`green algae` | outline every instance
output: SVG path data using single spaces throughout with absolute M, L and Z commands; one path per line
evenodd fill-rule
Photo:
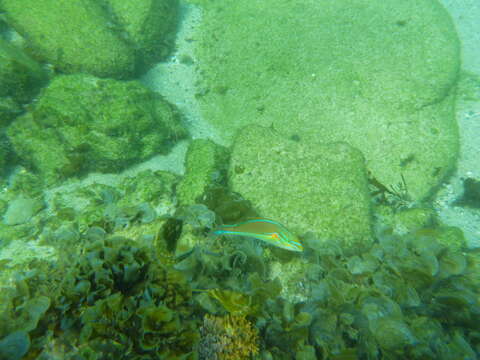
M 262 357 L 280 359 L 310 358 L 314 353 L 319 359 L 383 358 L 388 353 L 390 359 L 452 359 L 473 354 L 478 343 L 475 327 L 479 320 L 478 294 L 480 283 L 477 252 L 468 251 L 453 240 L 452 246 L 442 233 L 454 234 L 447 228 L 437 227 L 417 230 L 416 226 L 407 234 L 378 233 L 371 247 L 362 253 L 350 255 L 339 252 L 326 242 L 321 252 L 306 250 L 305 256 L 293 259 L 280 256 L 252 242 L 208 241 L 193 220 L 176 219 L 183 225 L 179 232 L 187 231 L 197 241 L 194 250 L 178 259 L 169 258 L 166 246 L 160 247 L 161 237 L 154 242 L 142 236 L 135 241 L 117 235 L 124 230 L 87 224 L 80 232 L 73 227 L 74 238 L 57 238 L 62 242 L 76 241 L 77 246 L 57 247 L 61 261 L 31 263 L 32 271 L 15 276 L 15 288 L 2 292 L 0 339 L 7 339 L 18 330 L 31 339 L 28 356 L 48 356 L 59 349 L 67 349 L 72 355 L 93 359 L 102 358 L 106 353 L 119 355 L 128 350 L 132 359 L 147 355 L 154 359 L 173 357 L 190 358 L 196 355 L 202 319 L 206 316 L 240 316 L 253 324 L 258 332 Z M 146 175 L 143 180 L 126 179 L 127 189 L 138 189 L 129 194 L 131 207 L 136 201 L 154 200 L 140 184 L 155 184 L 157 178 Z M 97 205 L 118 203 L 122 197 L 117 189 L 101 186 L 91 190 Z M 302 297 L 286 295 L 286 279 L 294 279 L 302 288 Z M 58 229 L 64 229 L 79 210 L 72 209 L 59 223 Z M 132 222 L 130 232 L 145 225 Z M 209 336 L 204 327 L 201 337 Z
M 166 153 L 179 140 L 187 136 L 187 132 L 181 123 L 175 108 L 158 95 L 147 89 L 137 82 L 122 82 L 110 79 L 104 80 L 86 75 L 79 74 L 68 76 L 57 76 L 42 93 L 32 110 L 14 121 L 7 130 L 7 134 L 17 155 L 32 168 L 40 173 L 47 184 L 53 184 L 70 177 L 82 175 L 89 171 L 116 172 L 137 161 L 144 160 L 157 153 Z
M 209 140 L 198 139 L 191 142 L 188 149 L 185 160 L 185 175 L 178 187 L 177 191 L 179 202 L 183 205 L 191 205 L 202 201 L 202 198 L 213 184 L 221 184 L 225 182 L 226 170 L 226 166 L 228 162 L 228 153 L 226 149 L 216 144 Z

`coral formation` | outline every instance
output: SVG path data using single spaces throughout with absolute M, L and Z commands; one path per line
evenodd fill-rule
M 207 314 L 204 318 L 203 324 L 200 328 L 201 338 L 198 347 L 199 359 L 204 360 L 236 360 L 249 359 L 251 355 L 255 355 L 259 352 L 258 341 L 258 335 L 256 330 L 248 320 L 241 316 L 227 315 L 223 317 L 213 316 Z

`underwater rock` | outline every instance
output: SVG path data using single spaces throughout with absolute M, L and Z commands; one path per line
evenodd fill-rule
M 228 153 L 225 148 L 209 140 L 198 139 L 192 141 L 189 145 L 185 160 L 185 175 L 177 189 L 177 194 L 180 204 L 185 205 L 192 205 L 200 201 L 202 197 L 210 186 L 221 184 L 225 179 L 225 175 L 228 164 Z
M 8 125 L 9 122 L 22 112 L 20 105 L 15 102 L 11 97 L 0 97 L 0 130 L 4 126 Z M 5 146 L 1 146 L 1 149 L 5 149 Z M 2 142 L 4 141 L 3 138 L 3 133 L 2 136 Z
M 122 0 L 106 0 L 105 2 L 118 27 L 124 30 L 128 35 L 128 41 L 133 42 L 137 56 L 137 65 L 143 69 L 165 57 L 171 49 L 174 41 L 174 32 L 178 14 L 178 0 L 142 0 L 133 2 L 126 2 Z
M 58 3 L 54 0 L 42 1 L 27 1 L 22 4 L 14 0 L 2 1 L 2 6 L 6 13 L 8 22 L 15 30 L 26 38 L 38 57 L 54 65 L 63 72 L 68 73 L 82 72 L 94 74 L 98 76 L 124 78 L 133 74 L 135 63 L 135 51 L 121 36 L 120 31 L 112 29 L 113 25 L 111 19 L 98 2 L 90 0 L 86 1 L 74 1 Z
M 47 77 L 45 72 L 39 64 L 15 46 L 0 38 L 0 84 L 3 84 L 0 88 L 0 97 L 12 97 L 17 103 L 24 103 L 29 101 L 35 94 L 40 86 L 46 81 Z M 4 121 L 3 117 L 0 121 L 0 126 Z
M 167 152 L 179 140 L 187 136 L 187 131 L 180 122 L 179 115 L 174 108 L 160 96 L 154 93 L 135 81 L 125 82 L 109 79 L 100 79 L 87 75 L 57 76 L 42 93 L 32 111 L 16 119 L 6 131 L 17 155 L 41 174 L 49 184 L 66 178 L 83 174 L 91 170 L 102 172 L 113 172 L 118 171 L 135 162 L 144 160 L 153 155 Z
M 467 247 L 467 243 L 463 232 L 460 228 L 451 226 L 439 226 L 435 227 L 420 229 L 414 233 L 420 238 L 434 238 L 440 244 L 448 248 L 453 251 L 461 251 Z
M 241 2 L 234 0 L 219 2 L 195 0 L 204 10 L 195 56 L 203 79 L 202 87 L 208 89 L 200 98 L 203 117 L 209 121 L 230 141 L 234 141 L 238 130 L 253 124 L 271 126 L 280 133 L 301 143 L 311 144 L 344 141 L 361 151 L 366 159 L 367 167 L 379 181 L 388 186 L 398 186 L 404 176 L 410 197 L 416 201 L 426 198 L 454 168 L 459 149 L 459 138 L 455 115 L 455 88 L 460 66 L 460 43 L 451 17 L 438 1 L 426 0 L 375 0 L 319 2 L 312 1 L 294 2 L 287 0 L 271 0 L 259 2 Z M 211 36 L 220 31 L 222 36 Z
M 308 245 L 319 251 L 324 244 L 333 244 L 345 251 L 364 251 L 372 242 L 369 194 L 363 156 L 359 151 L 344 143 L 335 143 L 313 147 L 283 138 L 270 129 L 257 126 L 251 126 L 240 131 L 232 150 L 229 174 L 229 182 L 232 190 L 241 194 L 245 199 L 249 200 L 261 216 L 273 219 L 283 224 L 295 234 L 301 237 L 309 232 L 314 234 Z M 239 166 L 245 170 L 239 173 L 234 170 Z
M 463 180 L 463 186 L 464 188 L 462 196 L 454 202 L 455 205 L 460 206 L 475 208 L 477 209 L 480 208 L 480 180 L 472 178 L 467 178 Z
M 259 216 L 253 207 L 251 202 L 244 198 L 238 193 L 231 191 L 225 184 L 220 186 L 213 186 L 209 188 L 201 202 L 206 205 L 210 209 L 218 216 L 220 223 L 227 224 L 232 224 L 240 222 L 250 218 L 258 218 Z
M 136 1 L 135 5 L 115 0 L 110 0 L 99 3 L 93 0 L 83 1 L 72 1 L 59 3 L 53 0 L 38 2 L 29 0 L 20 5 L 16 0 L 4 0 L 2 6 L 6 13 L 8 23 L 19 33 L 24 36 L 37 57 L 52 64 L 63 73 L 89 73 L 100 77 L 129 78 L 135 74 L 137 65 L 145 58 L 148 65 L 157 60 L 168 51 L 167 34 L 173 32 L 177 13 L 177 0 L 148 0 Z

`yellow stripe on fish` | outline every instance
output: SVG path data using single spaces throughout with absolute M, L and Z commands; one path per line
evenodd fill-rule
M 212 231 L 212 234 L 216 236 L 227 235 L 252 237 L 265 242 L 274 246 L 282 248 L 287 250 L 300 252 L 303 251 L 303 247 L 298 238 L 291 233 L 285 226 L 273 220 L 267 219 L 250 219 L 236 224 L 220 226 Z

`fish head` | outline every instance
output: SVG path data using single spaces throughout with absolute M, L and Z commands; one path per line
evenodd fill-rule
M 301 252 L 304 250 L 303 246 L 297 237 L 290 234 L 289 236 L 285 236 L 282 234 L 277 233 L 273 233 L 272 236 L 272 242 L 278 247 L 291 251 Z

